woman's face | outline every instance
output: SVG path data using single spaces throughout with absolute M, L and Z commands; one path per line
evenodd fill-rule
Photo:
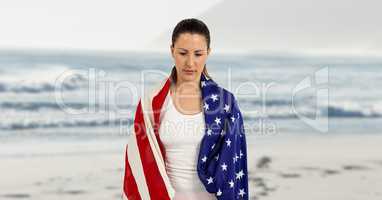
M 208 56 L 210 52 L 210 49 L 207 49 L 207 44 L 206 39 L 203 35 L 197 34 L 186 33 L 182 33 L 177 38 L 173 47 L 171 47 L 171 51 L 173 59 L 174 59 L 177 73 L 177 82 L 199 81 L 202 72 Z

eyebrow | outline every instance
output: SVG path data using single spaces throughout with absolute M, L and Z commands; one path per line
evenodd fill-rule
M 205 51 L 206 50 L 199 49 L 194 51 L 197 52 Z M 188 52 L 188 50 L 183 48 L 178 48 L 178 49 Z

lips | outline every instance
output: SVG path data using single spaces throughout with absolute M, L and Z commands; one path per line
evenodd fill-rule
M 185 70 L 184 68 L 183 72 L 187 74 L 192 74 L 196 71 L 192 70 Z

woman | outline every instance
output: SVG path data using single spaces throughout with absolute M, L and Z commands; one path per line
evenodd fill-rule
M 195 19 L 185 19 L 178 23 L 174 29 L 172 36 L 171 53 L 175 63 L 170 76 L 158 89 L 149 94 L 142 95 L 135 114 L 133 135 L 129 139 L 126 152 L 124 187 L 124 196 L 129 199 L 151 199 L 155 200 L 172 199 L 180 200 L 193 199 L 205 200 L 214 199 L 248 199 L 248 186 L 246 152 L 246 144 L 242 117 L 234 97 L 231 93 L 217 85 L 208 75 L 205 63 L 210 52 L 210 34 L 208 28 L 202 21 Z

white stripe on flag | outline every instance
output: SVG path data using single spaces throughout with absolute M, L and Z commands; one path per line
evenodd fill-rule
M 122 200 L 128 200 L 127 196 L 126 196 L 125 192 L 121 192 L 123 193 Z
M 142 199 L 147 200 L 145 199 L 150 200 L 150 196 L 147 184 L 145 179 L 145 175 L 144 173 L 139 151 L 136 139 L 136 134 L 133 126 L 132 130 L 134 134 L 129 137 L 128 142 L 128 161 L 131 167 L 131 170 L 137 185 L 138 190 Z
M 144 118 L 146 130 L 146 134 L 155 159 L 160 173 L 166 187 L 168 195 L 169 195 L 170 199 L 173 199 L 175 195 L 175 191 L 171 184 L 165 168 L 165 165 L 158 142 L 155 135 L 154 130 L 151 123 L 152 122 L 149 117 L 148 114 L 152 114 L 153 113 L 151 108 L 150 104 L 147 103 L 151 101 L 143 96 L 144 97 L 141 98 L 145 100 L 141 103 L 142 107 L 142 111 Z

